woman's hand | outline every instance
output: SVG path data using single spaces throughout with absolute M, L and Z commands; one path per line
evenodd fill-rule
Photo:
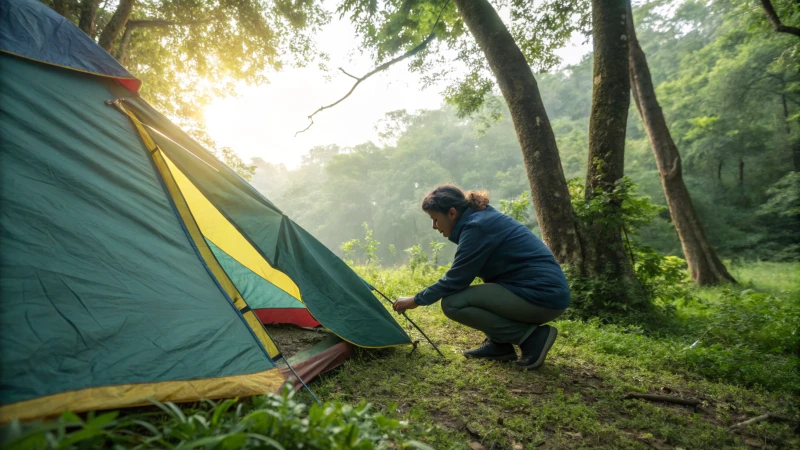
M 401 313 L 407 310 L 417 308 L 419 305 L 415 302 L 413 297 L 403 297 L 394 302 L 393 308 L 396 312 Z

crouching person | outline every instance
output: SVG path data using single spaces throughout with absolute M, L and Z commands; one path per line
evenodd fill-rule
M 486 193 L 471 191 L 464 193 L 457 186 L 443 185 L 428 193 L 422 203 L 422 209 L 432 218 L 432 227 L 458 246 L 451 269 L 438 281 L 414 296 L 398 299 L 394 306 L 395 311 L 399 312 L 434 303 L 440 299 L 443 312 L 450 319 L 484 333 L 487 337 L 481 346 L 463 353 L 467 357 L 506 361 L 518 359 L 513 345 L 519 345 L 521 354 L 516 364 L 523 368 L 534 369 L 542 365 L 557 336 L 557 328 L 545 324 L 559 317 L 570 304 L 570 293 L 565 275 L 548 247 L 522 224 L 492 208 Z M 469 286 L 479 276 L 485 284 Z

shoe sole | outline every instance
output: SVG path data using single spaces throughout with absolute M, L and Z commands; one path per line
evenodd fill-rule
M 542 352 L 540 356 L 534 363 L 527 365 L 519 365 L 520 368 L 527 369 L 535 369 L 541 366 L 544 362 L 546 358 L 547 354 L 551 348 L 557 336 L 558 332 L 556 328 L 551 326 L 549 334 Z
M 510 354 L 501 356 L 481 357 L 474 356 L 465 354 L 464 357 L 472 359 L 482 359 L 494 361 L 512 361 L 517 359 L 517 354 Z

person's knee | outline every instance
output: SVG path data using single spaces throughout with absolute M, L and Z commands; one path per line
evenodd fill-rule
M 441 307 L 444 314 L 447 318 L 453 319 L 459 309 L 455 305 L 454 300 L 452 296 L 448 296 L 441 299 Z

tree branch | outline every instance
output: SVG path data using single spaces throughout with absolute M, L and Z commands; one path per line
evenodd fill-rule
M 115 42 L 122 33 L 126 26 L 132 12 L 134 6 L 135 0 L 121 0 L 117 8 L 108 23 L 104 28 L 99 38 L 98 43 L 107 52 L 111 53 Z
M 775 31 L 781 33 L 785 33 L 794 35 L 800 38 L 800 27 L 787 26 L 782 23 L 775 10 L 770 0 L 761 0 L 761 3 L 764 10 Z
M 54 10 L 59 14 L 65 17 L 66 17 L 69 11 L 69 6 L 70 6 L 67 0 L 54 0 L 53 7 Z
M 210 20 L 201 20 L 181 22 L 173 21 L 162 19 L 138 19 L 127 21 L 120 45 L 115 55 L 116 59 L 125 66 L 133 31 L 140 28 L 166 28 L 172 26 L 181 26 L 205 23 Z
M 346 75 L 356 80 L 359 80 L 359 78 L 349 73 L 343 69 L 344 68 L 339 67 L 339 70 Z
M 622 399 L 640 399 L 650 401 L 659 402 L 663 402 L 682 405 L 691 406 L 696 406 L 700 404 L 700 400 L 694 399 L 685 399 L 651 394 L 631 393 L 627 393 Z
M 182 22 L 178 22 L 161 19 L 140 19 L 138 20 L 129 20 L 127 26 L 132 29 L 140 28 L 157 27 L 163 28 L 175 25 L 186 25 L 198 23 L 201 21 Z
M 310 122 L 308 126 L 302 130 L 296 132 L 295 136 L 308 130 L 314 124 L 313 117 L 317 114 L 327 109 L 333 108 L 351 95 L 359 84 L 375 74 L 387 69 L 396 63 L 415 55 L 425 48 L 435 37 L 435 31 L 438 24 L 445 9 L 450 4 L 448 0 L 443 6 L 428 36 L 419 44 L 405 53 L 385 63 L 380 65 L 360 78 L 352 75 L 341 68 L 340 69 L 344 74 L 356 80 L 354 84 L 346 94 L 334 103 L 327 105 L 321 107 L 308 116 Z
M 95 34 L 95 21 L 99 5 L 99 0 L 83 0 L 80 5 L 79 28 L 92 38 Z
M 771 413 L 767 413 L 760 416 L 755 417 L 729 427 L 729 430 L 733 430 L 745 427 L 754 423 L 765 421 L 775 422 L 792 423 L 792 419 Z

